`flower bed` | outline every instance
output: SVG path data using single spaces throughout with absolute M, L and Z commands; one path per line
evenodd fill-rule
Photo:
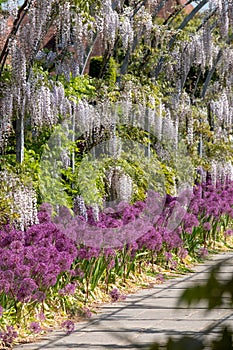
M 3 346 L 10 346 L 18 336 L 38 333 L 44 330 L 54 317 L 54 313 L 59 312 L 61 322 L 69 334 L 75 328 L 71 317 L 91 315 L 87 304 L 94 299 L 96 290 L 115 301 L 123 297 L 117 287 L 126 283 L 129 278 L 150 271 L 155 277 L 158 266 L 176 270 L 185 263 L 185 257 L 200 258 L 208 254 L 208 249 L 221 239 L 225 240 L 232 234 L 233 200 L 233 182 L 214 184 L 209 183 L 195 186 L 192 191 L 186 190 L 177 197 L 166 196 L 165 198 L 152 191 L 148 192 L 146 201 L 132 204 L 121 202 L 114 208 L 106 208 L 95 222 L 93 209 L 87 209 L 87 220 L 81 216 L 74 216 L 65 208 L 61 208 L 59 216 L 51 219 L 51 207 L 47 204 L 43 204 L 38 215 L 40 223 L 32 226 L 23 232 L 6 225 L 0 232 L 0 325 L 1 329 L 0 338 Z M 161 282 L 163 276 L 158 272 L 158 282 Z

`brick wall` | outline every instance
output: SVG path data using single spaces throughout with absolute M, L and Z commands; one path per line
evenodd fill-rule
M 174 11 L 177 6 L 179 5 L 183 5 L 188 1 L 186 0 L 167 0 L 163 8 L 159 11 L 158 16 L 161 17 L 165 19 L 169 17 Z M 192 5 L 188 5 L 182 10 L 187 14 L 188 14 L 192 11 L 193 7 Z
M 183 5 L 188 1 L 186 0 L 167 0 L 163 8 L 159 11 L 158 16 L 165 19 L 174 11 L 176 6 L 179 5 Z M 43 41 L 43 47 L 47 47 L 49 49 L 55 49 L 55 41 L 56 29 L 53 27 L 51 27 L 48 32 L 44 40 Z M 104 46 L 102 37 L 101 36 L 97 38 L 97 39 L 92 52 L 92 56 L 98 56 L 103 54 L 104 50 Z M 4 33 L 4 37 L 1 32 L 0 34 L 0 53 L 2 49 L 6 38 L 6 37 L 9 33 L 12 27 L 13 23 L 11 18 L 8 18 L 8 28 L 7 32 Z M 187 14 L 191 12 L 193 8 L 193 6 L 192 5 L 188 5 L 184 8 L 184 12 Z M 4 15 L 6 16 L 6 14 L 1 14 L 0 12 L 0 22 Z M 88 66 L 86 72 L 87 73 L 88 71 Z

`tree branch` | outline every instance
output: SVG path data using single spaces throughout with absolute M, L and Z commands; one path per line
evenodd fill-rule
M 209 0 L 202 0 L 191 12 L 191 13 L 187 15 L 183 21 L 177 29 L 178 31 L 184 29 L 185 27 L 189 22 L 200 10 Z M 165 58 L 163 57 L 165 56 L 161 56 L 157 65 L 155 69 L 155 73 L 154 74 L 155 78 L 157 78 L 162 68 L 163 63 Z M 169 42 L 168 47 L 168 51 L 170 51 L 172 47 L 175 42 L 177 37 L 177 33 L 173 35 Z
M 0 73 L 0 77 L 2 74 L 3 70 L 7 57 L 9 53 L 9 45 L 12 38 L 16 35 L 21 24 L 31 5 L 32 1 L 25 0 L 23 4 L 18 11 L 18 13 L 16 19 L 14 20 L 12 29 L 7 38 L 1 53 L 0 56 L 0 66 L 1 64 Z
M 211 80 L 215 70 L 218 64 L 222 57 L 223 51 L 224 50 L 220 49 L 217 56 L 215 63 L 214 62 L 213 66 L 210 71 L 209 71 L 203 87 L 201 95 L 201 98 L 204 98 L 209 84 Z M 233 34 L 231 34 L 231 35 L 227 41 L 226 43 L 229 44 L 233 38 Z
M 176 17 L 177 16 L 181 13 L 184 8 L 193 2 L 194 1 L 190 0 L 188 1 L 183 5 L 181 5 L 172 13 L 171 14 L 165 21 L 164 24 L 165 26 L 167 23 L 168 27 L 173 21 Z

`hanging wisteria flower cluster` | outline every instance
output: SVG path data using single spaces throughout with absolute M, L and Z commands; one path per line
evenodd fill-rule
M 122 43 L 124 50 L 126 50 L 132 45 L 133 41 L 134 33 L 130 19 L 129 14 L 127 14 L 123 13 L 123 14 L 120 18 L 119 28 L 119 32 L 121 37 Z M 124 10 L 129 12 L 129 10 L 128 8 Z
M 18 229 L 24 230 L 34 224 L 38 223 L 37 214 L 37 199 L 35 190 L 31 186 L 27 185 L 27 186 L 23 184 L 21 180 L 14 174 L 7 171 L 1 171 L 1 179 L 2 183 L 1 186 L 3 198 L 9 199 L 11 213 L 14 214 L 16 219 L 14 224 Z

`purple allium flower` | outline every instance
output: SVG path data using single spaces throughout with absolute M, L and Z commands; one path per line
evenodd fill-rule
M 4 310 L 2 306 L 0 304 L 0 319 L 3 315 Z
M 163 283 L 164 281 L 164 275 L 162 274 L 157 274 L 156 279 L 157 281 Z
M 17 294 L 17 298 L 19 301 L 26 302 L 30 300 L 34 291 L 35 291 L 39 288 L 38 287 L 35 281 L 31 278 L 25 278 L 21 281 Z
M 203 225 L 203 229 L 206 231 L 210 231 L 211 230 L 211 226 L 210 222 L 205 222 Z
M 85 274 L 84 273 L 81 268 L 76 268 L 75 271 L 77 277 L 82 278 L 83 278 Z
M 7 228 L 5 232 L 0 231 L 0 286 L 1 292 L 7 294 L 11 291 L 15 299 L 25 303 L 31 300 L 36 300 L 38 303 L 44 301 L 46 296 L 44 288 L 48 288 L 56 283 L 58 275 L 62 272 L 69 271 L 72 264 L 76 257 L 76 247 L 74 242 L 73 242 L 61 232 L 57 228 L 51 221 L 46 223 L 34 225 L 24 232 L 13 230 Z M 56 247 L 56 242 L 59 247 L 64 249 L 60 253 Z M 43 291 L 39 290 L 43 286 Z
M 221 212 L 224 213 L 229 213 L 231 211 L 231 207 L 230 206 L 227 202 L 223 201 L 222 200 L 221 207 Z
M 39 303 L 40 303 L 44 302 L 46 298 L 46 294 L 45 293 L 41 291 L 37 291 L 37 292 L 33 294 L 32 299 L 38 302 Z
M 140 210 L 140 212 L 143 211 L 144 207 L 145 209 L 146 203 L 141 201 L 136 201 L 133 205 L 133 207 Z
M 187 213 L 184 219 L 184 228 L 187 233 L 187 229 L 190 229 L 194 227 L 195 226 L 199 226 L 199 222 L 196 216 L 191 213 Z
M 100 254 L 100 250 L 95 248 L 89 248 L 89 249 L 86 255 L 86 259 L 89 260 L 92 258 L 98 258 L 99 254 Z
M 172 197 L 171 195 L 167 194 L 166 193 L 165 200 L 165 205 L 168 205 L 172 202 L 176 200 L 176 197 Z
M 123 219 L 123 224 L 125 225 L 134 220 L 135 220 L 135 216 L 132 212 L 131 210 L 125 210 L 123 214 L 122 221 Z
M 233 234 L 233 230 L 231 229 L 229 229 L 225 231 L 224 234 L 226 236 L 232 236 Z
M 111 226 L 109 227 L 113 228 L 117 228 L 122 227 L 124 223 L 122 219 L 112 219 L 111 224 Z M 107 224 L 106 227 L 108 227 Z
M 168 251 L 178 247 L 182 245 L 182 241 L 179 235 L 174 231 L 170 231 L 165 228 L 161 228 L 160 231 L 162 238 L 163 242 L 167 244 L 166 245 Z
M 50 287 L 55 285 L 57 281 L 57 276 L 51 273 L 43 277 L 43 285 L 46 287 Z
M 170 263 L 170 267 L 173 269 L 177 269 L 176 268 L 178 264 L 176 260 L 170 260 L 169 263 Z
M 108 208 L 105 208 L 103 213 L 100 214 L 100 218 L 103 220 L 106 219 L 107 215 L 104 214 L 114 214 L 115 212 L 114 208 L 110 207 L 106 207 Z
M 70 242 L 66 244 L 66 252 L 70 255 L 73 260 L 75 260 L 77 256 L 77 250 L 76 246 L 72 243 L 70 243 Z
M 49 261 L 50 255 L 49 248 L 43 247 L 39 247 L 36 252 L 36 258 L 38 262 L 43 262 L 45 263 Z
M 13 271 L 11 270 L 6 270 L 5 272 L 4 270 L 2 277 L 11 284 L 13 282 L 15 275 Z
M 37 318 L 41 321 L 45 321 L 46 318 L 43 312 L 40 312 L 37 316 Z
M 48 265 L 42 262 L 38 263 L 33 266 L 33 274 L 37 275 L 42 276 L 46 275 L 48 272 Z
M 12 251 L 16 253 L 19 253 L 23 251 L 24 250 L 24 246 L 23 246 L 22 242 L 21 242 L 17 240 L 18 241 L 15 241 L 11 242 L 10 246 L 9 246 Z
M 113 288 L 111 292 L 109 293 L 113 302 L 118 301 L 120 297 L 120 293 L 118 289 L 117 288 Z
M 112 302 L 116 302 L 116 301 L 125 299 L 126 297 L 125 295 L 121 294 L 119 290 L 117 288 L 113 288 L 111 292 L 109 294 L 112 300 Z
M 68 335 L 72 333 L 74 331 L 75 327 L 74 322 L 70 320 L 67 320 L 62 323 L 62 327 L 66 329 L 66 334 Z
M 97 222 L 96 226 L 100 228 L 106 228 L 107 226 L 106 227 L 106 222 L 100 221 L 101 222 Z
M 211 215 L 217 218 L 219 217 L 220 209 L 218 205 L 219 204 L 213 203 L 211 205 L 207 206 L 206 210 L 207 214 Z
M 39 210 L 41 211 L 39 212 L 46 212 L 49 216 L 51 219 L 53 209 L 52 205 L 49 203 L 42 203 L 40 206 Z
M 140 243 L 141 239 L 137 242 L 139 247 L 140 247 L 142 243 L 144 243 L 143 244 L 147 249 L 155 251 L 160 251 L 162 247 L 162 236 L 160 232 L 155 230 L 152 226 L 142 238 L 142 242 L 141 241 Z
M 104 248 L 103 251 L 103 253 L 106 259 L 109 257 L 115 257 L 116 255 L 116 251 L 114 249 L 110 248 Z
M 14 272 L 15 274 L 15 278 L 29 278 L 31 276 L 32 268 L 29 266 L 24 265 L 26 264 L 19 265 L 19 264 L 15 267 Z
M 14 329 L 14 327 L 12 326 L 6 326 L 6 331 L 0 332 L 0 340 L 8 347 L 10 347 L 16 338 L 17 338 L 18 334 Z
M 123 201 L 119 202 L 116 208 L 116 210 L 118 213 L 122 213 L 129 208 L 129 203 L 125 202 L 126 201 Z
M 204 257 L 208 256 L 209 253 L 207 248 L 205 247 L 201 247 L 198 252 L 198 253 L 201 258 L 206 258 Z
M 58 258 L 57 260 L 57 264 L 60 269 L 60 271 L 64 271 L 69 270 L 73 261 L 68 253 L 64 252 L 60 253 Z
M 169 252 L 165 252 L 165 258 L 167 262 L 172 260 L 172 254 Z
M 40 324 L 37 322 L 31 322 L 29 327 L 31 331 L 31 332 L 35 333 L 39 333 L 41 330 Z
M 196 201 L 192 201 L 194 202 L 191 202 L 189 208 L 194 215 L 198 215 L 200 208 L 197 202 Z
M 82 260 L 86 259 L 87 255 L 87 249 L 85 248 L 79 248 L 77 252 L 77 259 L 78 257 L 81 261 Z
M 9 292 L 11 288 L 11 284 L 6 280 L 2 279 L 1 281 L 0 279 L 0 292 L 3 292 L 7 294 Z
M 187 257 L 188 253 L 188 252 L 185 248 L 181 247 L 179 247 L 178 252 L 178 257 L 181 259 L 185 259 Z
M 82 315 L 86 318 L 91 318 L 92 314 L 92 313 L 90 309 L 86 307 L 83 307 L 82 310 Z
M 115 260 L 113 259 L 111 259 L 108 264 L 108 270 L 111 270 L 115 265 Z
M 76 289 L 76 284 L 72 283 L 68 283 L 70 284 L 67 284 L 64 288 L 59 290 L 59 294 L 62 295 L 73 295 L 75 293 Z
M 176 231 L 176 234 L 180 236 L 182 233 L 182 227 L 178 226 L 180 227 L 176 228 L 175 233 Z

